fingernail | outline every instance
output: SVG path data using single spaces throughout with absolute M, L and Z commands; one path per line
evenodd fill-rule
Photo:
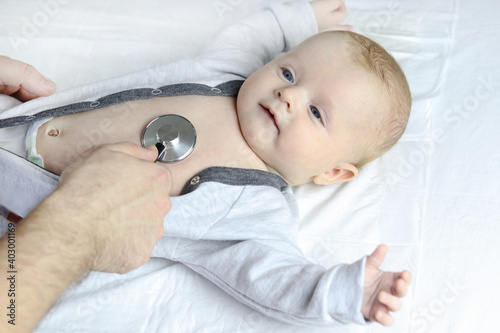
M 41 83 L 41 86 L 46 92 L 51 93 L 55 91 L 56 89 L 56 84 L 51 80 L 47 78 L 44 78 Z
M 148 150 L 156 152 L 156 159 L 157 161 L 159 157 L 164 149 L 164 147 L 162 146 L 163 149 L 159 149 L 161 148 L 157 145 L 162 145 L 158 143 L 155 147 L 155 145 L 150 145 L 145 148 L 148 149 Z

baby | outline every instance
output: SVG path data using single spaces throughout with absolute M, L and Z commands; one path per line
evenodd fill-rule
M 365 37 L 349 31 L 325 31 L 309 38 L 288 52 L 254 71 L 243 83 L 231 81 L 211 89 L 220 95 L 193 91 L 204 87 L 188 86 L 189 93 L 170 93 L 162 97 L 134 98 L 97 109 L 45 118 L 32 125 L 27 136 L 28 158 L 48 170 L 59 174 L 85 150 L 96 145 L 126 141 L 140 144 L 143 131 L 153 118 L 169 114 L 181 115 L 194 125 L 197 135 L 194 149 L 187 159 L 174 163 L 161 163 L 172 173 L 173 185 L 170 196 L 182 198 L 197 192 L 201 185 L 213 182 L 236 187 L 255 187 L 256 205 L 267 206 L 279 201 L 291 215 L 274 217 L 253 212 L 253 201 L 243 205 L 257 222 L 250 224 L 240 223 L 245 233 L 254 226 L 260 235 L 234 237 L 222 251 L 218 236 L 208 236 L 207 230 L 217 224 L 212 221 L 198 235 L 195 231 L 200 220 L 175 212 L 170 212 L 165 223 L 166 236 L 173 237 L 157 246 L 170 254 L 166 257 L 184 263 L 209 279 L 238 299 L 268 315 L 288 322 L 322 324 L 335 320 L 361 323 L 366 319 L 390 326 L 393 320 L 389 312 L 398 311 L 411 279 L 410 272 L 391 273 L 378 270 L 388 249 L 381 245 L 369 256 L 350 268 L 324 270 L 304 261 L 294 244 L 291 251 L 279 242 L 294 243 L 294 227 L 282 224 L 283 236 L 273 236 L 272 225 L 281 218 L 297 224 L 296 209 L 291 200 L 289 186 L 311 183 L 326 185 L 350 180 L 358 175 L 358 168 L 376 158 L 392 147 L 403 133 L 409 116 L 411 101 L 408 85 L 403 73 L 395 61 L 382 47 Z M 342 12 L 346 7 L 337 1 L 321 0 L 310 3 L 320 26 L 324 24 L 320 11 Z M 356 299 L 340 310 L 328 304 L 338 301 L 349 287 Z M 216 220 L 220 227 L 242 196 L 241 191 Z M 298 270 L 281 278 L 276 262 L 285 262 L 285 266 L 296 266 Z M 198 263 L 185 258 L 199 256 L 208 253 L 217 258 Z M 267 267 L 270 273 L 255 278 L 255 271 L 248 267 Z M 234 279 L 221 267 L 223 262 L 238 273 Z M 168 250 L 175 237 L 187 243 Z M 283 290 L 273 300 L 269 290 L 275 290 L 280 283 Z M 275 4 L 271 12 L 278 18 L 283 5 Z M 198 245 L 198 254 L 180 255 L 182 249 L 192 251 Z M 175 222 L 190 230 L 176 233 Z M 267 287 L 259 294 L 255 292 L 262 280 Z M 273 240 L 270 251 L 260 238 Z M 215 187 L 211 191 L 216 198 L 223 189 Z M 294 300 L 283 300 L 286 293 L 296 295 Z M 344 281 L 352 276 L 357 289 Z M 172 200 L 172 211 L 182 202 Z M 212 201 L 214 206 L 221 205 L 222 198 Z M 213 207 L 207 207 L 206 215 L 213 214 Z M 267 196 L 268 187 L 275 191 Z M 305 304 L 295 308 L 294 302 Z M 264 229 L 256 228 L 260 221 Z M 168 87 L 162 87 L 157 90 L 163 92 Z M 299 9 L 310 4 L 301 3 Z M 191 196 L 189 203 L 197 202 Z M 209 200 L 204 193 L 202 200 Z M 311 319 L 304 319 L 312 312 Z M 252 273 L 242 274 L 246 270 Z

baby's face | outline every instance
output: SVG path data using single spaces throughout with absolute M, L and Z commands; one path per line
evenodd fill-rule
M 249 145 L 254 151 L 270 168 L 278 173 L 291 184 L 296 185 L 317 181 L 314 177 L 351 163 L 360 157 L 362 146 L 360 142 L 367 123 L 373 116 L 373 111 L 377 103 L 375 83 L 369 74 L 350 63 L 346 47 L 339 42 L 326 41 L 320 37 L 314 37 L 307 40 L 292 51 L 260 68 L 247 79 L 242 86 L 237 99 L 237 111 L 242 134 Z

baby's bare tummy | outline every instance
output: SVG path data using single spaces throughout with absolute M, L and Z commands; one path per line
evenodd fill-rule
M 236 113 L 234 98 L 226 97 L 186 96 L 177 96 L 173 97 L 159 97 L 146 100 L 132 101 L 96 110 L 56 117 L 39 127 L 37 137 L 37 151 L 43 158 L 45 168 L 59 174 L 71 163 L 77 160 L 90 148 L 104 144 L 123 142 L 141 143 L 141 137 L 145 127 L 153 119 L 164 114 L 176 114 L 187 118 L 195 127 L 197 134 L 197 142 L 191 155 L 184 160 L 174 163 L 160 163 L 171 171 L 174 183 L 171 196 L 179 195 L 185 185 L 196 173 L 213 166 L 265 169 L 263 164 L 248 146 L 241 134 Z

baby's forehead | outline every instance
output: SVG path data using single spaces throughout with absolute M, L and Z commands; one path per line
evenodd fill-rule
M 341 52 L 346 54 L 343 55 L 347 55 L 352 52 L 353 48 L 347 37 L 341 34 L 337 34 L 334 32 L 327 32 L 325 33 L 320 33 L 308 38 L 294 48 L 292 51 L 302 52 L 313 51 L 325 53 L 337 53 Z
M 353 51 L 351 45 L 342 38 L 331 38 L 317 35 L 308 39 L 283 56 L 300 64 L 306 64 L 312 67 L 319 67 L 327 69 L 337 69 L 348 67 L 358 67 L 352 60 L 352 55 Z

